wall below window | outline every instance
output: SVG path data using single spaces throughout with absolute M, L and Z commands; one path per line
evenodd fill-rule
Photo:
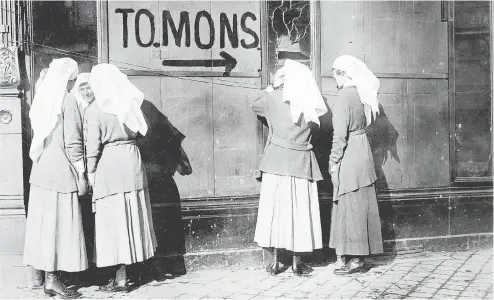
M 412 248 L 422 251 L 428 250 L 435 251 L 439 250 L 458 251 L 492 245 L 492 187 L 476 187 L 474 188 L 447 188 L 415 189 L 396 191 L 380 191 L 378 197 L 383 237 L 386 251 L 389 255 L 393 253 L 407 251 Z M 257 211 L 257 196 L 250 197 L 234 197 L 191 200 L 182 202 L 180 219 L 177 215 L 177 207 L 173 205 L 154 204 L 154 218 L 160 245 L 164 245 L 160 250 L 160 255 L 169 256 L 184 256 L 188 269 L 235 264 L 263 264 L 268 257 L 253 241 Z M 322 194 L 320 200 L 324 250 L 316 252 L 314 259 L 333 260 L 334 253 L 328 249 L 330 220 L 332 202 L 330 196 Z M 181 223 L 183 236 L 179 236 L 178 227 Z M 176 222 L 169 218 L 173 215 Z M 154 203 L 160 202 L 155 198 Z
M 159 246 L 157 256 L 166 258 L 166 266 L 177 269 L 185 267 L 189 271 L 206 267 L 210 268 L 234 265 L 249 266 L 259 266 L 265 264 L 270 258 L 269 253 L 264 251 L 253 242 L 257 211 L 257 196 L 245 197 L 231 197 L 208 199 L 190 199 L 181 203 L 169 203 L 170 192 L 151 190 L 153 201 L 153 214 Z M 405 254 L 409 252 L 434 251 L 458 251 L 492 246 L 493 228 L 493 187 L 473 187 L 471 188 L 437 188 L 416 190 L 386 191 L 379 192 L 379 207 L 386 255 Z M 25 223 L 25 215 L 22 209 L 12 210 L 0 209 L 0 289 L 11 287 L 27 287 L 30 276 L 30 269 L 22 264 Z M 335 260 L 334 252 L 328 248 L 331 202 L 331 197 L 321 193 L 320 202 L 324 249 L 318 251 L 308 260 Z

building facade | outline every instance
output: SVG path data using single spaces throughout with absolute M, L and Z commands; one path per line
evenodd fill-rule
M 340 54 L 351 54 L 363 60 L 382 82 L 379 95 L 381 115 L 367 131 L 378 176 L 378 194 L 385 246 L 390 251 L 476 247 L 492 242 L 492 48 L 492 3 L 488 1 L 203 1 L 100 2 L 81 1 L 2 2 L 2 10 L 12 10 L 12 18 L 2 17 L 4 48 L 14 53 L 18 81 L 0 87 L 0 161 L 4 167 L 0 177 L 0 286 L 25 283 L 27 269 L 21 264 L 30 162 L 27 155 L 30 131 L 27 115 L 36 79 L 53 58 L 68 56 L 78 61 L 81 72 L 88 72 L 97 62 L 110 62 L 120 67 L 146 96 L 144 111 L 151 125 L 150 133 L 141 143 L 150 185 L 155 221 L 160 242 L 159 256 L 202 264 L 220 264 L 231 258 L 249 263 L 262 261 L 262 251 L 253 243 L 259 187 L 254 177 L 266 136 L 266 130 L 250 110 L 250 102 L 270 81 L 271 73 L 279 58 L 308 59 L 329 106 L 336 97 L 336 85 L 332 77 L 332 61 Z M 319 184 L 324 243 L 328 244 L 332 188 L 327 169 L 331 143 L 331 112 L 321 118 L 321 130 L 314 143 L 325 180 Z M 182 145 L 194 171 L 188 176 L 172 175 L 175 168 L 169 143 L 170 124 L 186 136 Z M 8 20 L 18 20 L 22 34 L 8 38 Z M 2 63 L 8 63 L 3 54 Z

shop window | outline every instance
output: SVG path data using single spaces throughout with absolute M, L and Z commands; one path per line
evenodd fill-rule
M 33 1 L 33 28 L 34 72 L 33 76 L 35 81 L 43 68 L 47 68 L 52 59 L 64 57 L 71 57 L 79 63 L 79 72 L 89 72 L 92 66 L 97 64 L 97 10 L 95 1 L 67 1 Z
M 310 24 L 310 1 L 268 1 L 269 29 L 269 61 L 271 74 L 280 60 L 285 59 L 291 59 L 306 63 L 310 63 L 311 49 L 311 40 L 310 35 L 311 31 Z
M 454 1 L 454 73 L 455 79 L 454 83 L 455 93 L 454 97 L 455 121 L 454 152 L 456 177 L 460 179 L 464 177 L 492 177 L 492 129 L 491 108 L 492 102 L 490 53 L 490 3 L 486 1 Z

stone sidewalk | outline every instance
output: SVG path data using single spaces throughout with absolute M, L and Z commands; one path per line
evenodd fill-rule
M 493 251 L 489 250 L 482 250 L 450 253 L 444 252 L 431 253 L 427 252 L 420 253 L 413 256 L 383 257 L 374 258 L 369 262 L 374 266 L 367 273 L 345 277 L 337 276 L 332 273 L 338 265 L 316 266 L 314 272 L 306 277 L 294 277 L 290 269 L 278 276 L 271 276 L 259 268 L 237 270 L 227 269 L 202 270 L 191 272 L 184 276 L 159 282 L 153 281 L 127 294 L 119 293 L 110 295 L 96 290 L 96 287 L 81 288 L 79 291 L 87 298 L 182 299 L 354 299 L 493 299 Z M 19 289 L 7 291 L 0 291 L 0 298 L 20 299 L 45 297 L 41 290 Z

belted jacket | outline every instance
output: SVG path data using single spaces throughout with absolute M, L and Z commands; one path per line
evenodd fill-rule
M 253 112 L 267 120 L 269 130 L 269 134 L 259 167 L 259 171 L 256 175 L 257 179 L 261 180 L 263 172 L 278 175 L 286 175 L 306 179 L 312 181 L 318 181 L 323 179 L 311 143 L 312 131 L 302 116 L 296 125 L 292 120 L 289 103 L 283 103 L 283 90 L 279 89 L 270 93 L 263 91 L 260 96 L 251 103 L 251 108 Z
M 348 87 L 340 91 L 331 108 L 333 116 L 332 121 L 334 133 L 330 158 L 330 167 L 339 169 L 337 173 L 332 175 L 339 177 L 339 186 L 335 187 L 335 201 L 340 196 L 347 193 L 372 184 L 376 181 L 376 176 L 372 152 L 365 132 L 366 122 L 364 107 L 360 100 L 358 93 L 355 87 Z
M 86 109 L 84 120 L 86 129 L 85 140 L 87 156 L 87 165 L 88 173 L 95 173 L 95 183 L 93 187 L 93 201 L 108 196 L 115 194 L 135 191 L 147 188 L 147 180 L 145 167 L 142 161 L 140 152 L 136 144 L 136 140 L 137 134 L 120 125 L 116 116 L 103 112 L 95 102 Z

